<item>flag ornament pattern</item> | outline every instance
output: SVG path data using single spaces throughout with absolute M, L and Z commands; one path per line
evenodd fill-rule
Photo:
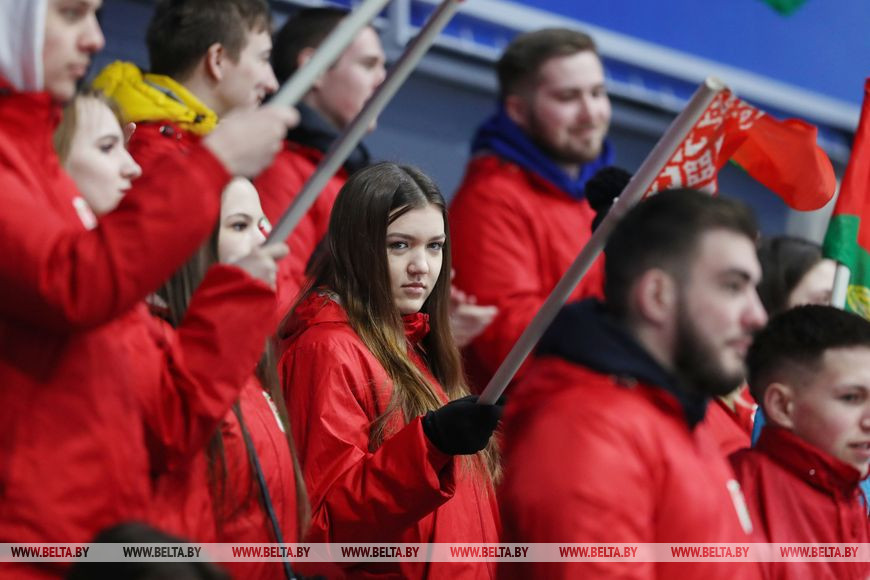
M 730 160 L 736 162 L 752 177 L 776 193 L 792 208 L 805 211 L 821 208 L 832 198 L 836 188 L 836 179 L 829 159 L 816 143 L 817 129 L 809 124 L 795 119 L 779 120 L 738 98 L 726 89 L 718 94 L 650 187 L 648 195 L 665 189 L 682 187 L 717 192 L 717 172 Z

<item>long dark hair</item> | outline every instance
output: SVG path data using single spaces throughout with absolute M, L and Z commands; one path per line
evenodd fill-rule
M 410 358 L 401 315 L 394 302 L 386 253 L 386 232 L 389 224 L 409 211 L 431 205 L 439 208 L 444 219 L 446 237 L 444 242 L 441 274 L 420 312 L 428 314 L 431 330 L 422 341 L 420 354 L 432 374 L 452 400 L 468 393 L 462 369 L 461 358 L 452 336 L 449 321 L 451 255 L 446 203 L 437 186 L 417 168 L 390 163 L 379 163 L 359 171 L 350 178 L 336 198 L 323 251 L 313 264 L 311 277 L 300 294 L 297 305 L 313 292 L 325 287 L 335 294 L 347 314 L 351 326 L 386 371 L 393 383 L 393 393 L 391 403 L 371 424 L 370 447 L 375 450 L 390 434 L 390 425 L 397 412 L 401 412 L 405 422 L 443 405 L 434 387 Z M 496 476 L 498 472 L 497 452 L 494 441 L 481 455 L 491 475 Z M 293 316 L 295 307 L 285 318 L 285 326 Z
M 777 236 L 763 239 L 757 252 L 762 269 L 762 278 L 758 287 L 758 294 L 766 310 L 772 315 L 787 310 L 789 297 L 807 273 L 823 259 L 822 249 L 820 245 L 805 239 L 789 236 Z
M 220 229 L 218 225 L 207 242 L 157 291 L 166 308 L 159 313 L 174 327 L 178 327 L 184 318 L 194 293 L 203 280 L 209 267 L 218 263 L 218 241 Z M 297 527 L 298 537 L 304 537 L 310 516 L 310 507 L 292 435 L 289 418 L 278 375 L 274 341 L 271 336 L 264 345 L 264 350 L 256 369 L 256 376 L 275 404 L 283 426 L 293 464 L 296 486 Z M 252 498 L 255 488 L 255 478 L 251 477 L 250 484 L 242 501 L 226 513 L 220 508 L 227 505 L 227 486 L 228 476 L 221 430 L 217 429 L 210 439 L 207 450 L 211 491 L 215 499 L 214 506 L 216 521 L 219 527 L 224 519 L 230 517 L 245 506 Z M 238 400 L 232 407 L 243 431 L 247 429 Z M 252 475 L 255 470 L 252 459 L 248 456 Z

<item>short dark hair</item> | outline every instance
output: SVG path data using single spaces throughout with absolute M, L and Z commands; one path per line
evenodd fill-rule
M 763 239 L 760 245 L 758 254 L 762 269 L 762 278 L 758 288 L 759 296 L 768 313 L 773 314 L 783 311 L 787 308 L 789 296 L 809 271 L 823 259 L 821 246 L 805 239 L 788 236 L 777 236 Z
M 345 9 L 329 7 L 319 7 L 300 10 L 289 18 L 275 35 L 272 53 L 272 65 L 278 82 L 282 84 L 294 74 L 298 67 L 298 57 L 305 48 L 317 48 L 349 12 Z
M 708 231 L 722 229 L 745 235 L 754 243 L 758 235 L 757 223 L 750 209 L 739 201 L 688 189 L 675 189 L 661 192 L 639 203 L 628 211 L 612 232 L 605 249 L 605 297 L 609 310 L 618 318 L 624 318 L 628 310 L 628 296 L 633 283 L 645 272 L 653 268 L 660 268 L 680 277 L 695 251 L 700 237 Z
M 831 349 L 858 347 L 870 347 L 870 322 L 859 316 L 830 306 L 816 305 L 804 305 L 787 310 L 772 317 L 765 328 L 756 335 L 747 355 L 748 380 L 753 397 L 761 404 L 768 385 L 784 376 L 795 380 L 817 371 L 825 352 Z
M 496 66 L 499 84 L 500 96 L 502 100 L 509 95 L 515 94 L 533 85 L 537 79 L 540 67 L 547 61 L 555 57 L 568 56 L 581 52 L 590 51 L 598 55 L 597 47 L 593 39 L 588 35 L 580 31 L 564 28 L 547 28 L 521 34 L 514 38 L 503 53 Z
M 191 73 L 212 44 L 221 43 L 231 59 L 238 59 L 246 44 L 248 32 L 271 31 L 271 13 L 266 0 L 158 0 L 146 34 L 146 42 L 149 54 L 151 72 L 177 78 L 183 78 Z

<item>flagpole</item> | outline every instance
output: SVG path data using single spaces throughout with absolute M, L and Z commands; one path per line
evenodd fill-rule
M 532 320 L 521 335 L 480 396 L 478 402 L 484 404 L 494 404 L 502 394 L 522 364 L 556 316 L 582 278 L 603 250 L 606 241 L 616 224 L 635 203 L 640 200 L 718 93 L 727 87 L 716 78 L 708 77 L 699 87 L 685 108 L 674 120 L 627 185 L 595 232 L 557 284 Z
M 831 305 L 840 309 L 845 309 L 846 305 L 848 285 L 851 273 L 849 267 L 838 261 L 836 267 L 831 299 Z
M 295 106 L 310 89 L 318 77 L 337 61 L 340 56 L 356 37 L 358 33 L 376 17 L 390 0 L 366 0 L 339 22 L 339 23 L 321 44 L 308 61 L 303 64 L 270 100 L 269 104 L 284 106 Z
M 371 124 L 382 111 L 407 78 L 457 10 L 462 0 L 444 0 L 438 7 L 393 67 L 384 81 L 376 90 L 358 115 L 332 144 L 320 164 L 275 226 L 266 242 L 285 241 L 317 198 L 322 190 L 347 159 L 367 132 Z

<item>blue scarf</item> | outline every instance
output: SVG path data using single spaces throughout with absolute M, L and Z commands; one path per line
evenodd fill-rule
M 605 140 L 601 153 L 597 159 L 583 165 L 577 179 L 571 177 L 547 156 L 525 133 L 520 127 L 509 118 L 504 109 L 500 108 L 498 112 L 479 127 L 473 140 L 471 148 L 473 154 L 482 151 L 491 151 L 507 161 L 514 163 L 550 182 L 573 198 L 580 200 L 584 198 L 585 183 L 602 168 L 612 165 L 614 156 L 611 144 Z

